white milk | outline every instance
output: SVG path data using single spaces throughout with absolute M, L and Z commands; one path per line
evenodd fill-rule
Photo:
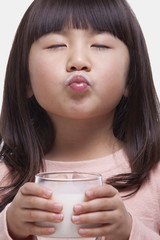
M 84 201 L 84 195 L 83 193 L 79 194 L 78 193 L 76 194 L 56 194 L 53 198 L 54 200 L 62 203 L 63 204 L 63 208 L 64 220 L 60 223 L 56 223 L 52 225 L 56 227 L 56 232 L 52 235 L 49 237 L 75 237 L 73 238 L 80 237 L 80 236 L 78 233 L 78 228 L 80 228 L 80 225 L 76 225 L 71 222 L 71 217 L 73 214 L 73 207 L 74 205 L 83 201 Z
M 79 225 L 73 224 L 71 220 L 71 216 L 74 214 L 73 210 L 73 206 L 76 204 L 83 202 L 85 199 L 85 191 L 88 189 L 93 188 L 99 185 L 101 185 L 101 181 L 100 180 L 92 181 L 67 181 L 67 179 L 65 183 L 65 181 L 61 182 L 53 181 L 37 182 L 41 185 L 44 185 L 52 190 L 53 194 L 52 193 L 52 198 L 54 201 L 62 203 L 63 207 L 63 211 L 62 212 L 64 216 L 64 218 L 62 222 L 58 223 L 47 223 L 49 222 L 38 223 L 36 224 L 43 226 L 53 226 L 56 228 L 56 232 L 53 234 L 46 237 L 55 238 L 68 238 L 76 238 L 81 237 L 78 233 L 78 229 L 83 225 Z M 91 225 L 94 226 L 96 225 Z

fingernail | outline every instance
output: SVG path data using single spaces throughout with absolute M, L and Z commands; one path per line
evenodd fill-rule
M 56 222 L 57 221 L 61 221 L 63 218 L 63 214 L 56 214 L 55 217 Z
M 46 197 L 50 197 L 52 195 L 52 191 L 50 190 L 44 190 L 44 196 Z
M 93 191 L 92 190 L 88 190 L 87 189 L 86 194 L 88 197 L 92 197 L 93 195 Z
M 54 203 L 54 209 L 58 211 L 61 211 L 63 207 L 61 203 Z
M 80 216 L 72 216 L 72 221 L 75 223 L 80 223 Z
M 49 228 L 48 229 L 48 233 L 54 233 L 55 232 L 55 228 L 51 227 Z
M 85 229 L 79 229 L 79 234 L 85 236 L 87 234 L 87 230 Z
M 82 206 L 80 205 L 75 205 L 74 207 L 74 211 L 77 213 L 81 212 L 82 210 Z

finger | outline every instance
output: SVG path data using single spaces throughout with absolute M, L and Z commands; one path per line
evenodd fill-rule
M 114 223 L 116 218 L 118 218 L 118 216 L 117 211 L 104 211 L 100 212 L 96 212 L 85 214 L 77 215 L 73 215 L 71 219 L 74 224 L 104 224 L 104 223 L 106 224 L 110 224 Z
M 27 209 L 23 211 L 22 216 L 23 214 L 23 219 L 25 219 L 25 222 L 50 222 L 55 223 L 60 222 L 62 221 L 64 217 L 63 218 L 63 214 L 57 214 L 43 211 L 33 210 L 29 210 Z
M 83 237 L 95 237 L 108 236 L 109 233 L 113 231 L 112 230 L 113 226 L 112 225 L 108 225 L 106 224 L 104 225 L 99 226 L 101 227 L 93 228 L 80 228 L 78 231 L 79 235 L 81 235 Z
M 63 207 L 61 203 L 55 202 L 54 201 L 42 198 L 33 196 L 25 196 L 25 198 L 23 200 L 21 207 L 25 209 L 27 208 L 28 209 L 36 209 L 43 210 L 45 211 L 58 213 L 62 211 Z
M 35 183 L 27 182 L 29 183 L 25 183 L 20 189 L 21 194 L 24 195 L 30 195 L 37 196 L 45 198 L 50 198 L 52 195 L 52 191 L 49 189 L 43 186 L 39 185 Z
M 26 227 L 26 231 L 31 235 L 41 236 L 54 234 L 56 230 L 55 227 L 51 226 L 45 227 L 35 225 L 37 224 L 28 223 Z
M 115 196 L 112 198 L 103 198 L 95 199 L 85 202 L 75 205 L 73 209 L 75 214 L 81 214 L 87 212 L 89 213 L 90 212 L 105 211 L 103 210 L 108 211 L 109 211 L 113 210 L 117 208 L 117 204 L 118 200 Z
M 107 198 L 111 197 L 110 198 L 116 195 L 117 193 L 118 195 L 118 193 L 117 189 L 116 189 L 110 185 L 106 184 L 103 185 L 95 188 L 90 189 L 85 192 L 86 199 L 88 200 L 96 198 L 109 197 Z

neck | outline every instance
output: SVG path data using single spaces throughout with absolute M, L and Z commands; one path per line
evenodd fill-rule
M 119 141 L 115 138 L 113 134 L 111 121 L 107 121 L 106 118 L 102 118 L 82 120 L 77 120 L 58 118 L 59 119 L 54 118 L 54 124 L 56 131 L 56 138 L 52 149 L 46 156 L 47 159 L 51 159 L 65 161 L 78 161 L 96 158 L 105 156 L 114 152 L 120 149 L 121 145 Z

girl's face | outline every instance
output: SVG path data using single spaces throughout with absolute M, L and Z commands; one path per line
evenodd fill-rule
M 55 33 L 51 33 L 42 37 L 32 44 L 29 57 L 29 69 L 31 85 L 31 89 L 27 92 L 29 97 L 33 93 L 38 102 L 48 113 L 52 120 L 58 116 L 67 118 L 84 119 L 103 116 L 109 117 L 113 117 L 115 109 L 123 95 L 127 96 L 126 81 L 129 65 L 129 53 L 125 44 L 117 38 L 106 32 L 101 33 L 90 30 L 72 29 L 64 29 L 63 31 Z

